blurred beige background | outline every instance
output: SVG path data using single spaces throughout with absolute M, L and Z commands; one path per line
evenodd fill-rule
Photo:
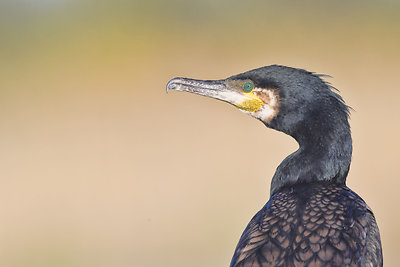
M 353 162 L 347 184 L 365 199 L 374 211 L 381 231 L 386 266 L 397 266 L 400 260 L 399 197 L 399 121 L 400 1 L 394 1 L 227 1 L 135 1 L 1 0 L 0 8 L 0 266 L 74 266 L 78 267 L 97 266 L 228 266 L 236 244 L 247 223 L 269 198 L 269 183 L 276 167 L 284 157 L 296 149 L 296 143 L 289 137 L 271 130 L 227 104 L 192 95 L 165 91 L 165 83 L 175 75 L 204 79 L 219 79 L 258 67 L 277 63 L 297 67 L 334 76 L 329 81 L 340 90 L 347 103 L 354 108 L 351 118 L 354 146 Z

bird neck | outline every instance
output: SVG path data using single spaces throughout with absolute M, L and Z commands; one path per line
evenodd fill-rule
M 347 118 L 347 114 L 339 118 L 330 118 L 329 121 L 321 115 L 321 120 L 305 123 L 290 135 L 295 138 L 299 145 L 299 149 L 287 157 L 278 167 L 273 177 L 271 184 L 271 196 L 277 192 L 283 187 L 298 184 L 314 182 L 330 182 L 340 184 L 345 184 L 347 175 L 350 167 L 352 148 L 352 142 L 349 124 Z

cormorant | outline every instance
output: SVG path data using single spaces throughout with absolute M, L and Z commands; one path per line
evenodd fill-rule
M 231 261 L 231 267 L 285 266 L 383 266 L 380 234 L 373 213 L 363 199 L 345 185 L 350 165 L 352 150 L 352 141 L 348 120 L 349 108 L 329 84 L 323 81 L 323 76 L 301 69 L 277 65 L 271 65 L 246 72 L 221 80 L 198 80 L 186 78 L 174 78 L 167 83 L 167 90 L 185 91 L 221 100 L 232 104 L 242 111 L 261 121 L 268 127 L 290 135 L 299 143 L 299 149 L 283 160 L 276 170 L 271 183 L 270 199 L 266 204 L 252 219 L 242 234 Z

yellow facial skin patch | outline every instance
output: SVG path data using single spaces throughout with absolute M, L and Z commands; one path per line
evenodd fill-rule
M 263 103 L 263 102 L 261 99 L 251 92 L 247 93 L 245 93 L 243 94 L 247 97 L 243 101 L 237 104 L 233 104 L 238 108 L 249 112 L 254 112 L 258 110 L 259 110 Z

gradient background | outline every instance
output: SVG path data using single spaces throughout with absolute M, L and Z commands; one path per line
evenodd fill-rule
M 284 157 L 298 148 L 294 140 L 285 135 L 266 128 L 260 123 L 224 103 L 184 93 L 165 93 L 165 84 L 171 77 L 182 76 L 204 79 L 219 79 L 258 67 L 278 63 L 332 75 L 331 83 L 340 90 L 347 103 L 354 108 L 351 118 L 354 146 L 353 161 L 347 184 L 365 199 L 375 213 L 383 241 L 385 266 L 397 266 L 400 261 L 399 196 L 399 123 L 400 1 L 371 1 L 210 1 L 136 1 L 0 0 L 0 266 L 83 266 L 227 266 L 239 238 L 247 223 L 269 198 L 269 183 L 275 169 Z

